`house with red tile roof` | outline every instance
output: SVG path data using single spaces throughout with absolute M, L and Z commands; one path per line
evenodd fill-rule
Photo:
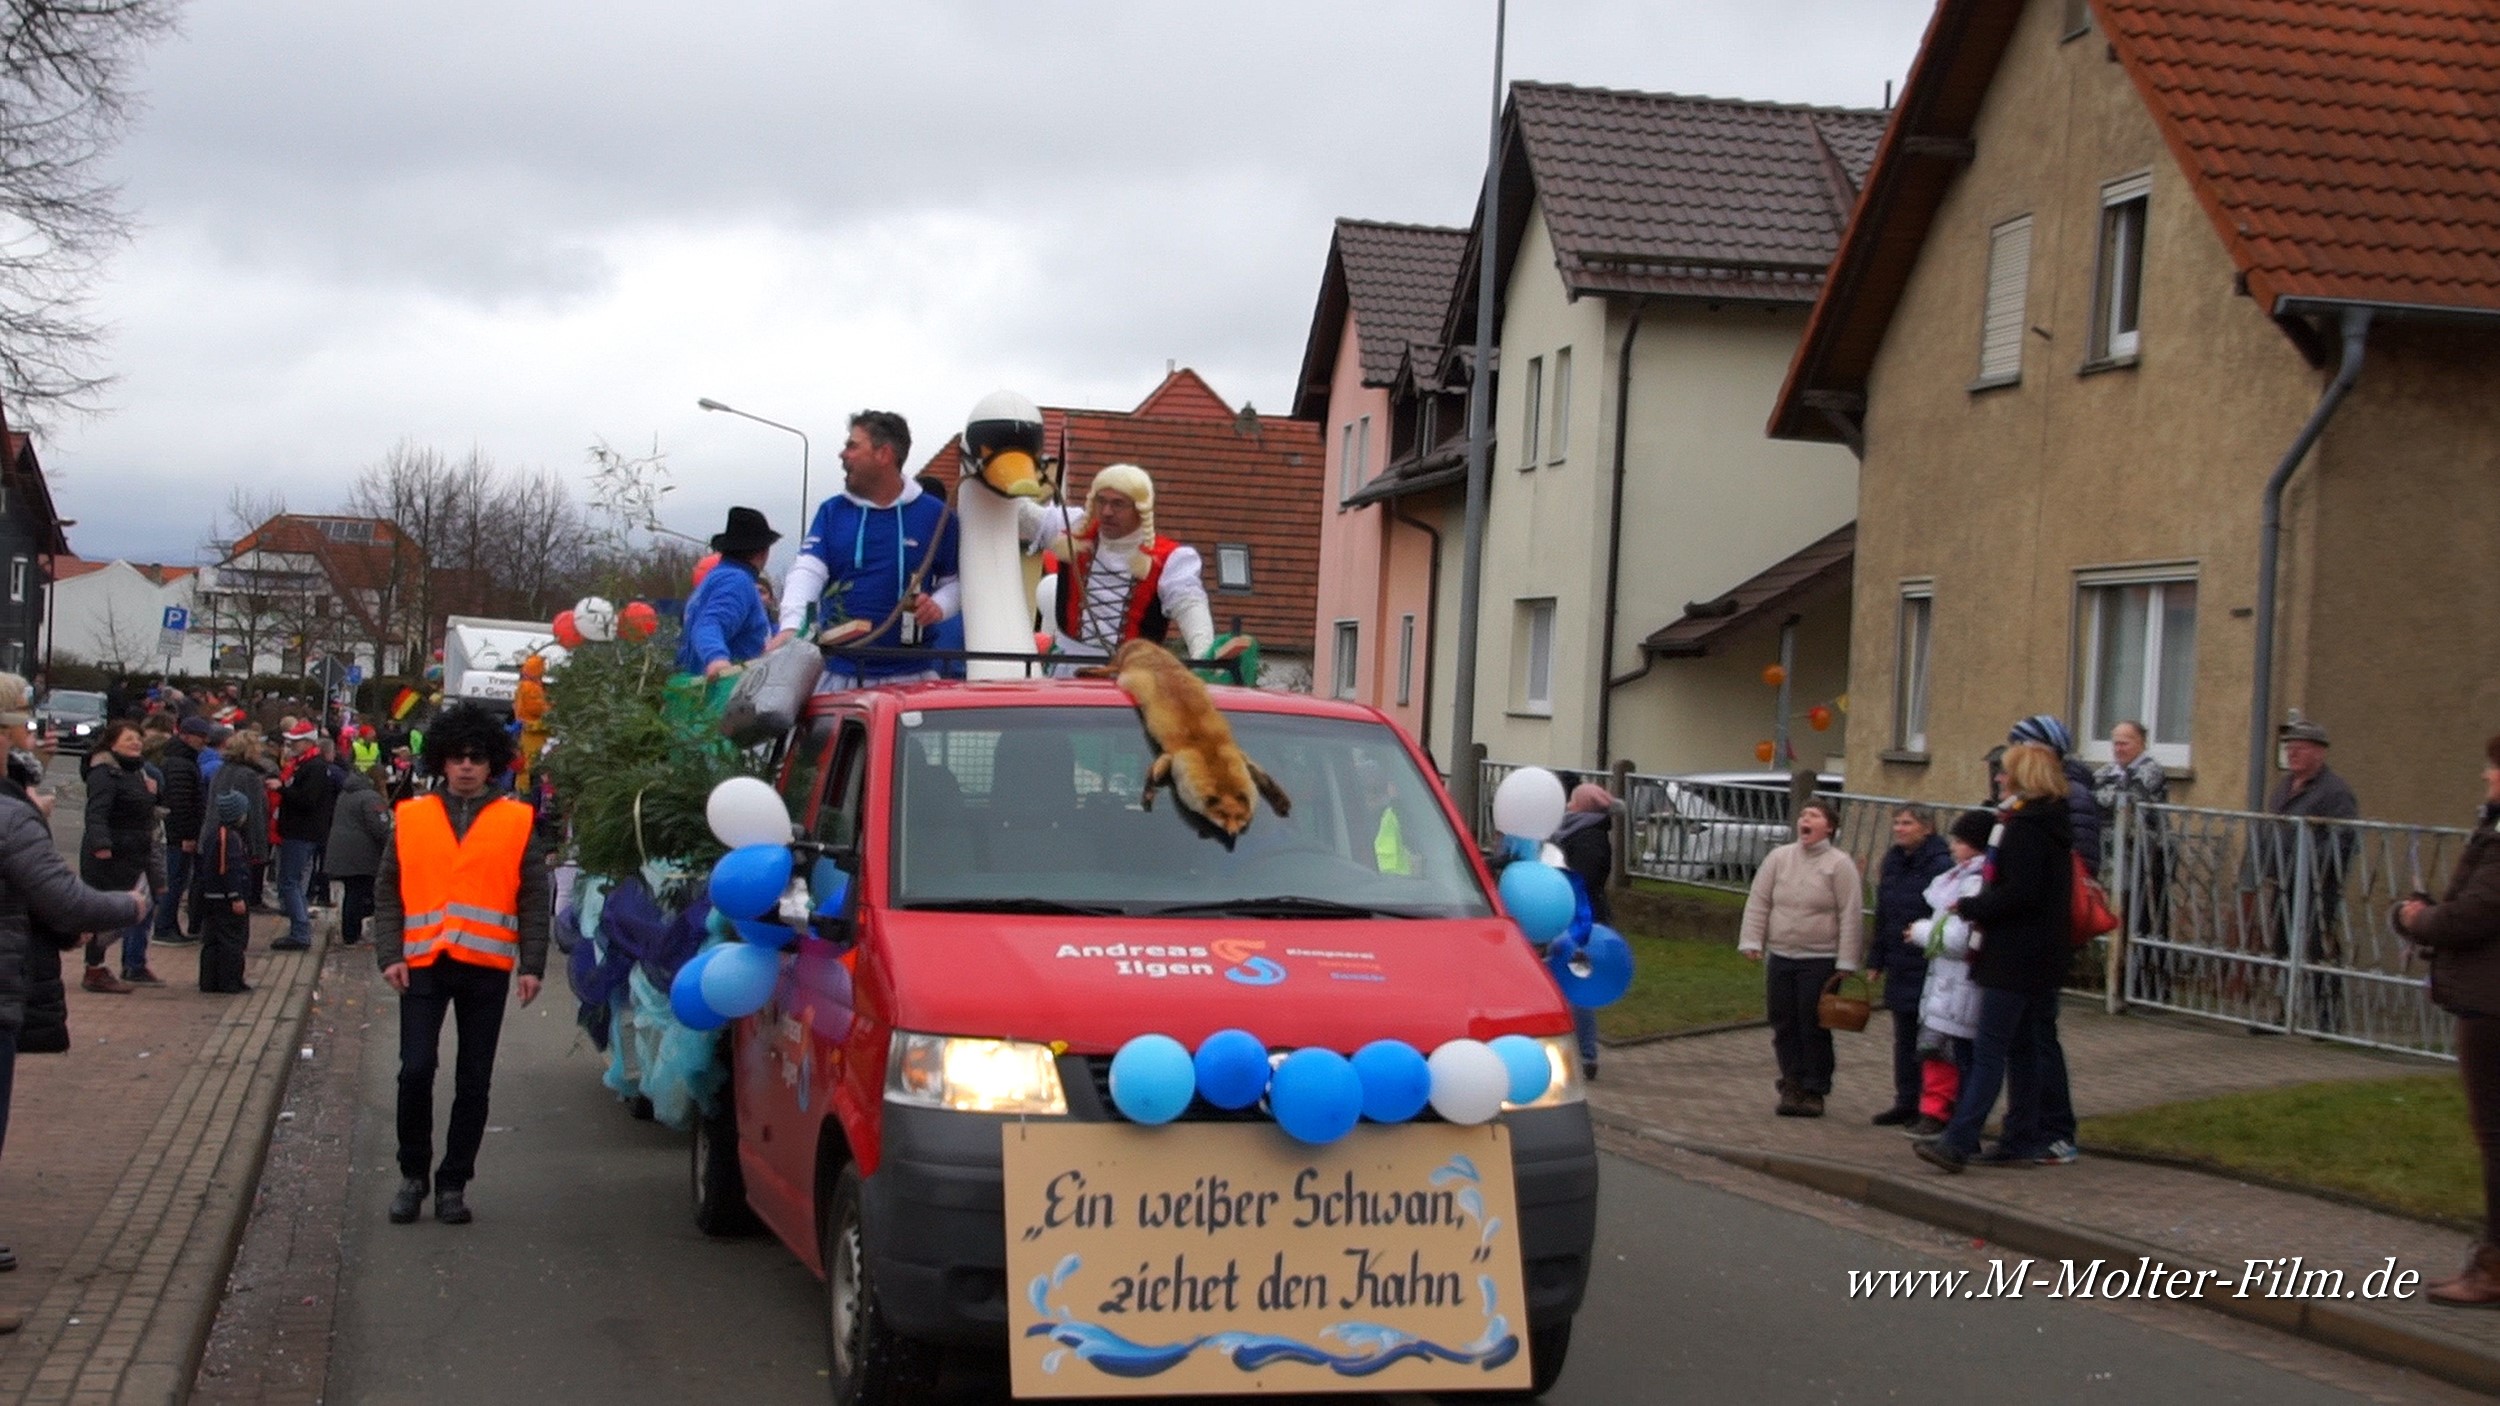
M 1045 452 L 1058 458 L 1068 501 L 1079 505 L 1094 473 L 1113 463 L 1136 463 L 1154 478 L 1156 531 L 1197 548 L 1201 556 L 1216 631 L 1246 630 L 1260 641 L 1263 686 L 1309 689 L 1319 551 L 1319 489 L 1324 462 L 1317 427 L 1309 422 L 1230 406 L 1192 369 L 1176 368 L 1131 411 L 1045 407 Z M 960 472 L 959 440 L 951 437 L 919 472 L 954 485 Z
M 1514 85 L 1500 128 L 1492 468 L 1479 611 L 1476 736 L 1494 758 L 1589 770 L 1625 760 L 1650 773 L 1751 769 L 1789 712 L 1792 759 L 1811 767 L 1840 751 L 1844 729 L 1812 730 L 1808 714 L 1835 720 L 1846 683 L 1849 578 L 1828 557 L 1856 508 L 1855 460 L 1843 449 L 1772 442 L 1760 432 L 1882 130 L 1881 112 L 1523 83 Z M 1441 325 L 1387 367 L 1392 405 L 1388 465 L 1344 501 L 1393 503 L 1442 534 L 1444 565 L 1431 618 L 1454 625 L 1458 612 L 1466 403 L 1482 253 L 1473 222 L 1460 247 Z M 1433 631 L 1428 730 L 1448 735 L 1455 627 Z M 1785 689 L 1765 683 L 1765 668 L 1788 658 Z M 1365 379 L 1382 374 L 1364 337 Z
M 1431 748 L 1432 647 L 1440 624 L 1434 616 L 1434 586 L 1445 562 L 1455 570 L 1457 543 L 1434 524 L 1449 506 L 1455 482 L 1420 489 L 1385 470 L 1412 464 L 1419 432 L 1436 447 L 1446 436 L 1421 421 L 1440 404 L 1413 391 L 1394 404 L 1391 390 L 1410 363 L 1436 361 L 1466 235 L 1459 229 L 1339 219 L 1333 232 L 1296 392 L 1295 415 L 1319 424 L 1326 462 L 1321 489 L 1319 576 L 1315 609 L 1315 687 L 1320 692 L 1377 706 Z M 1464 430 L 1463 399 L 1448 428 Z
M 2115 722 L 2143 722 L 2183 801 L 2242 808 L 2274 781 L 2274 730 L 2291 707 L 2330 729 L 2333 762 L 2373 817 L 2453 822 L 2470 804 L 2472 761 L 2500 722 L 2500 491 L 2500 6 L 2475 0 L 1941 0 L 1769 424 L 1776 437 L 1851 446 L 1861 455 L 1848 783 L 1856 791 L 1956 800 L 1982 791 L 1985 753 L 2017 717 L 2045 710 L 2070 719 L 2088 757 L 2104 757 Z
M 405 669 L 422 641 L 439 636 L 440 615 L 458 604 L 433 600 L 434 619 L 418 630 L 413 613 L 426 571 L 424 549 L 387 520 L 358 516 L 284 513 L 271 518 L 225 545 L 218 562 L 199 571 L 195 631 L 206 636 L 220 672 L 301 672 L 310 657 L 335 657 L 360 666 L 371 675 Z

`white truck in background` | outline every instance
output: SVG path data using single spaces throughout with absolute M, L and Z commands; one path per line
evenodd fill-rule
M 545 654 L 551 666 L 566 658 L 566 651 L 556 644 L 552 623 L 475 617 L 453 616 L 447 618 L 443 649 L 443 685 L 446 702 L 467 700 L 493 704 L 508 711 L 516 695 L 522 660 L 533 653 Z

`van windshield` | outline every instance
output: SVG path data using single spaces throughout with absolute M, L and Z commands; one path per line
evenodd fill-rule
M 1166 788 L 1150 813 L 1139 802 L 1153 755 L 1135 715 L 1124 708 L 942 709 L 903 715 L 896 764 L 893 874 L 897 903 L 908 908 L 1319 917 L 1473 917 L 1492 910 L 1438 801 L 1394 731 L 1378 723 L 1260 713 L 1228 713 L 1237 744 L 1288 794 L 1292 815 L 1280 818 L 1264 800 L 1232 849 L 1189 824 Z

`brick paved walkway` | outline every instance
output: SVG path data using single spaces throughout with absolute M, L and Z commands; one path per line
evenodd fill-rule
M 1653 1128 L 1686 1145 L 1812 1158 L 2236 1270 L 2248 1258 L 2301 1255 L 2314 1267 L 2346 1269 L 2353 1279 L 2391 1254 L 2429 1279 L 2444 1278 L 2462 1262 L 2470 1236 L 2436 1226 L 2213 1175 L 2088 1155 L 2067 1168 L 1981 1171 L 1950 1178 L 1918 1161 L 1900 1132 L 1868 1123 L 1891 1099 L 1889 1016 L 1880 1011 L 1864 1035 L 1838 1034 L 1839 1070 L 1825 1119 L 1774 1117 L 1776 1069 L 1767 1029 L 1749 1029 L 1608 1050 L 1592 1102 L 1615 1122 Z M 2060 1017 L 2078 1112 L 2084 1117 L 2232 1092 L 2327 1080 L 2380 1078 L 2454 1066 L 2295 1039 L 2259 1038 L 2190 1020 L 2140 1015 L 2113 1017 L 2071 1002 Z M 2439 1309 L 2417 1299 L 2366 1305 L 2500 1362 L 2500 1316 Z

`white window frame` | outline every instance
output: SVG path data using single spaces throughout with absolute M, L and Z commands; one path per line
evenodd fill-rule
M 1351 497 L 1360 485 L 1355 476 L 1355 450 L 1356 428 L 1353 422 L 1348 422 L 1342 428 L 1340 450 L 1340 469 L 1339 482 L 1341 507 L 1345 500 Z
M 1977 378 L 1973 390 L 2020 383 L 2025 339 L 2028 335 L 2027 296 L 2033 216 L 2025 214 L 1999 223 L 1990 230 L 1984 277 L 1982 319 Z
M 1550 717 L 1553 712 L 1554 655 L 1556 632 L 1556 598 L 1522 598 L 1516 602 L 1520 659 L 1520 712 L 1528 715 Z
M 11 559 L 10 580 L 10 599 L 12 603 L 24 603 L 29 597 L 30 559 L 23 556 L 16 556 Z
M 2150 174 L 2142 173 L 2105 184 L 2102 190 L 2098 272 L 2096 282 L 2094 353 L 2097 360 L 2116 360 L 2135 357 L 2139 354 L 2145 239 L 2149 224 Z
M 1417 630 L 1417 617 L 1413 612 L 1401 615 L 1399 656 L 1395 702 L 1400 707 L 1411 706 L 1412 693 L 1413 659 Z
M 1538 465 L 1544 407 L 1542 378 L 1544 360 L 1541 356 L 1528 359 L 1524 380 L 1524 408 L 1521 426 L 1522 455 L 1518 466 L 1524 470 L 1534 469 Z
M 2113 760 L 2106 733 L 2118 720 L 2143 719 L 2154 731 L 2149 753 L 2166 768 L 2177 770 L 2192 766 L 2191 739 L 2172 737 L 2171 721 L 2156 716 L 2162 683 L 2164 614 L 2159 588 L 2177 583 L 2198 589 L 2200 617 L 2202 613 L 2200 572 L 2194 563 L 2169 563 L 2134 567 L 2099 569 L 2077 572 L 2075 593 L 2076 689 L 2072 714 L 2077 724 L 2077 756 L 2094 763 Z M 2149 604 L 2144 644 L 2145 660 L 2143 692 L 2135 706 L 2119 717 L 2096 717 L 2101 661 L 2099 591 L 2147 585 L 2157 589 Z M 2188 665 L 2191 677 L 2187 705 L 2192 728 L 2195 662 L 2192 649 Z
M 1368 483 L 1370 477 L 1369 456 L 1372 428 L 1372 418 L 1368 413 L 1358 419 L 1355 446 L 1355 472 L 1357 489 Z
M 1332 697 L 1343 700 L 1358 699 L 1360 632 L 1359 620 L 1340 619 L 1335 622 L 1332 659 Z
M 1932 669 L 1934 586 L 1932 579 L 1906 582 L 1900 586 L 1896 633 L 1896 663 L 1894 743 L 1898 751 L 1923 755 L 1929 752 L 1928 716 L 1932 701 Z
M 1568 455 L 1572 351 L 1567 345 L 1557 350 L 1554 355 L 1551 395 L 1551 425 L 1547 455 L 1550 462 L 1560 464 Z

